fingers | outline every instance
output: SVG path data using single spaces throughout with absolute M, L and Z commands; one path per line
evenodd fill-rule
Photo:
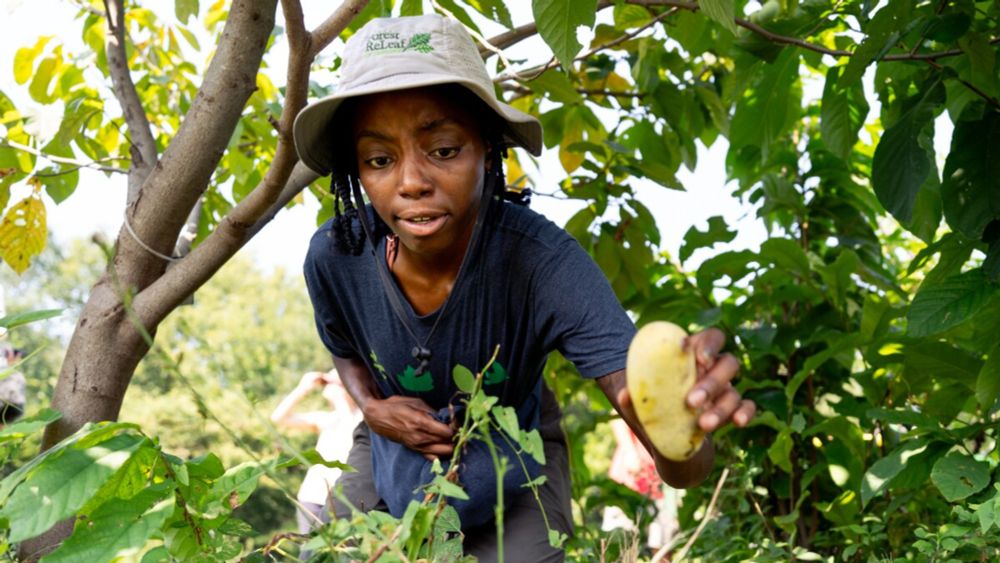
M 690 336 L 685 340 L 685 347 L 695 354 L 696 364 L 701 371 L 710 369 L 716 363 L 718 354 L 723 348 L 725 344 L 725 336 L 723 332 L 716 328 L 710 328 Z
M 421 448 L 417 449 L 428 461 L 433 461 L 438 458 L 451 456 L 454 449 L 454 445 L 450 443 L 438 443 L 436 444 L 431 444 Z
M 700 408 L 708 402 L 714 401 L 724 390 L 731 389 L 731 382 L 740 369 L 740 362 L 731 354 L 726 354 L 719 357 L 705 375 L 699 378 L 687 395 L 688 405 L 693 408 Z
M 746 427 L 755 415 L 756 411 L 756 406 L 754 402 L 750 400 L 746 399 L 742 400 L 738 409 L 733 415 L 732 419 L 735 425 L 739 427 Z
M 729 387 L 699 416 L 698 423 L 702 430 L 709 432 L 716 430 L 722 423 L 730 419 L 741 403 L 741 396 L 735 389 Z

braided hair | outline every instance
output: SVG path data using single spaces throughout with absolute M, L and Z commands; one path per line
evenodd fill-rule
M 490 148 L 486 158 L 490 166 L 484 181 L 484 189 L 492 190 L 491 200 L 505 200 L 525 207 L 530 204 L 531 191 L 528 187 L 520 190 L 508 190 L 502 162 L 507 156 L 507 145 L 503 135 L 507 125 L 499 115 L 469 90 L 459 85 L 446 84 L 434 87 L 459 106 L 467 108 L 472 115 L 483 116 L 480 125 L 484 140 Z M 359 213 L 365 212 L 363 202 L 354 202 L 354 188 L 360 184 L 353 147 L 338 146 L 330 187 L 334 200 L 334 218 L 332 224 L 334 243 L 339 253 L 357 256 L 363 252 L 366 235 L 361 225 Z M 352 129 L 354 125 L 347 119 L 334 119 L 329 128 L 331 139 Z M 379 238 L 392 232 L 380 218 L 377 213 L 372 213 L 373 236 Z M 355 100 L 346 100 L 338 112 L 339 116 L 355 115 L 352 107 Z

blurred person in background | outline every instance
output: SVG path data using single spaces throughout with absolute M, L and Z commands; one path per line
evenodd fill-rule
M 361 420 L 361 413 L 343 386 L 335 370 L 326 373 L 315 371 L 304 374 L 299 383 L 278 405 L 271 415 L 272 422 L 280 427 L 310 431 L 319 434 L 315 450 L 327 461 L 346 461 L 352 442 L 352 432 Z M 330 522 L 330 513 L 327 507 L 330 492 L 341 473 L 340 469 L 313 464 L 308 470 L 297 495 L 300 506 L 297 511 L 298 530 L 305 535 L 321 524 Z M 321 391 L 329 406 L 328 410 L 297 412 L 297 408 L 303 399 L 315 391 Z

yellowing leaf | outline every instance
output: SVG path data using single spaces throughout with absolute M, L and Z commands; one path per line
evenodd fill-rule
M 39 197 L 29 196 L 16 204 L 10 209 L 0 224 L 0 256 L 16 273 L 21 274 L 29 267 L 31 258 L 38 255 L 45 246 L 46 238 L 46 211 L 43 203 Z
M 507 171 L 506 176 L 506 181 L 508 186 L 523 188 L 528 184 L 530 179 L 526 174 L 520 164 L 516 152 L 510 150 L 508 158 L 505 161 Z
M 571 173 L 577 169 L 584 161 L 584 154 L 570 151 L 566 148 L 574 143 L 583 141 L 583 126 L 582 119 L 572 116 L 567 121 L 565 125 L 564 134 L 559 147 L 559 158 L 562 165 L 567 173 Z
M 43 50 L 46 44 L 53 36 L 45 36 L 39 38 L 34 47 L 25 47 L 20 49 L 15 53 L 14 62 L 14 73 L 16 84 L 25 84 L 31 77 L 33 73 L 34 61 Z

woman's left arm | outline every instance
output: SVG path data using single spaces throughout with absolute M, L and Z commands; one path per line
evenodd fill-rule
M 698 422 L 703 431 L 711 432 L 731 422 L 738 427 L 746 427 L 757 409 L 752 401 L 743 399 L 732 385 L 732 379 L 737 375 L 740 365 L 738 360 L 730 354 L 718 355 L 725 342 L 725 335 L 717 329 L 712 328 L 688 337 L 684 343 L 695 355 L 698 374 L 698 380 L 687 393 L 686 400 L 690 407 L 701 411 Z M 691 458 L 682 462 L 671 461 L 660 455 L 652 446 L 644 430 L 636 417 L 626 385 L 627 375 L 624 369 L 596 379 L 598 383 L 614 407 L 643 443 L 656 462 L 658 472 L 666 483 L 677 488 L 687 488 L 700 484 L 710 473 L 714 463 L 714 448 L 709 437 L 704 440 L 702 448 Z

